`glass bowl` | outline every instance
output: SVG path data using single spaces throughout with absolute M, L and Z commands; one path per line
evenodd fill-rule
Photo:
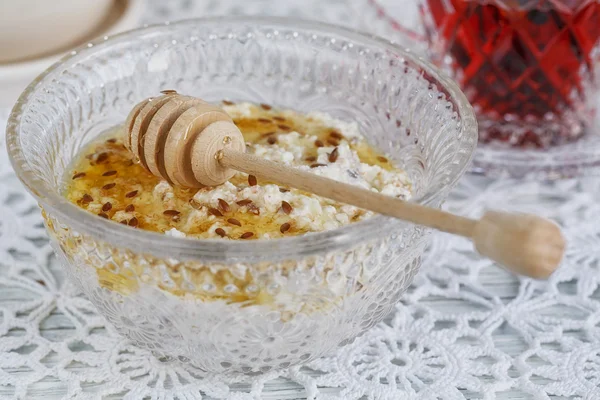
M 276 240 L 234 241 L 176 238 L 139 230 L 97 217 L 68 202 L 61 194 L 62 178 L 74 156 L 86 143 L 106 129 L 122 124 L 132 105 L 167 88 L 215 102 L 225 99 L 270 104 L 303 112 L 321 110 L 343 120 L 356 120 L 365 136 L 407 171 L 414 183 L 414 200 L 438 208 L 467 168 L 478 139 L 474 112 L 456 85 L 423 60 L 387 41 L 330 25 L 279 18 L 224 17 L 193 20 L 141 29 L 91 44 L 71 54 L 37 78 L 21 96 L 10 117 L 7 129 L 7 144 L 13 166 L 25 186 L 38 199 L 55 250 L 70 277 L 117 330 L 137 344 L 162 356 L 176 358 L 213 372 L 256 373 L 297 365 L 324 355 L 345 344 L 382 319 L 398 301 L 419 268 L 429 230 L 380 216 L 335 230 Z

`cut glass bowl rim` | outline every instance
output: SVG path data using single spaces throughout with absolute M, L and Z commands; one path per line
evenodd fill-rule
M 434 204 L 447 194 L 469 167 L 477 141 L 477 126 L 473 110 L 465 96 L 456 84 L 430 63 L 414 53 L 378 36 L 331 24 L 285 17 L 266 17 L 229 16 L 196 18 L 147 26 L 93 41 L 74 50 L 44 71 L 22 93 L 9 116 L 6 137 L 10 160 L 17 175 L 29 192 L 33 194 L 48 214 L 59 216 L 62 223 L 84 234 L 92 235 L 119 247 L 124 247 L 162 257 L 176 257 L 189 260 L 202 259 L 208 262 L 230 262 L 237 259 L 247 262 L 269 259 L 287 259 L 351 247 L 385 232 L 397 231 L 410 224 L 380 215 L 336 229 L 285 238 L 247 241 L 185 238 L 171 237 L 161 233 L 133 229 L 98 217 L 69 202 L 66 198 L 53 191 L 29 169 L 20 144 L 20 116 L 27 108 L 30 100 L 36 96 L 43 85 L 51 82 L 53 75 L 65 67 L 110 46 L 134 40 L 141 35 L 158 33 L 206 24 L 246 24 L 278 26 L 287 29 L 312 30 L 323 35 L 334 34 L 400 54 L 441 84 L 457 105 L 457 111 L 462 119 L 462 144 L 470 147 L 453 177 L 436 192 L 418 200 L 422 205 Z

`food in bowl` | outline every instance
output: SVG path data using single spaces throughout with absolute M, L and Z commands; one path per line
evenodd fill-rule
M 218 238 L 237 240 L 269 239 L 333 229 L 371 217 L 373 213 L 302 191 L 262 181 L 254 176 L 239 172 L 230 181 L 218 186 L 195 189 L 176 187 L 150 173 L 134 160 L 135 156 L 125 148 L 122 131 L 118 129 L 95 141 L 76 157 L 73 170 L 67 172 L 65 179 L 67 184 L 66 195 L 69 200 L 92 213 L 132 227 L 154 231 L 177 237 Z M 410 182 L 406 173 L 392 164 L 389 159 L 368 143 L 360 133 L 356 123 L 347 123 L 320 112 L 303 114 L 288 110 L 279 112 L 268 105 L 234 104 L 227 102 L 224 107 L 244 135 L 247 152 L 324 176 L 405 200 L 410 198 Z
M 371 217 L 374 213 L 299 190 L 259 180 L 255 176 L 239 172 L 223 185 L 194 189 L 174 186 L 145 170 L 125 146 L 123 128 L 116 128 L 96 139 L 74 158 L 74 167 L 67 171 L 64 179 L 66 186 L 65 195 L 71 202 L 94 214 L 130 227 L 158 232 L 174 237 L 204 238 L 238 240 L 271 239 L 333 229 Z M 410 198 L 410 181 L 405 171 L 394 166 L 390 160 L 367 142 L 355 123 L 344 122 L 321 112 L 303 114 L 289 110 L 279 111 L 267 104 L 233 103 L 225 100 L 224 108 L 244 135 L 247 152 L 334 179 L 406 200 Z M 222 300 L 252 304 L 267 304 L 288 312 L 298 312 L 297 307 L 278 300 L 279 291 L 275 296 L 262 293 L 252 276 L 240 276 L 234 285 L 220 284 L 220 278 L 227 270 L 214 272 L 205 267 L 187 271 L 188 281 L 196 290 L 182 291 L 178 284 L 163 290 L 207 300 Z M 126 295 L 138 289 L 137 276 L 110 271 L 109 263 L 96 269 L 100 285 Z M 327 279 L 327 273 L 335 266 L 326 266 L 321 277 L 321 289 L 342 294 L 338 282 Z M 162 272 L 171 275 L 180 273 L 179 268 L 167 266 Z M 285 269 L 289 272 L 296 268 L 296 263 L 290 261 Z M 362 285 L 362 278 L 359 273 L 355 280 Z
M 395 306 L 419 269 L 429 230 L 378 215 L 330 229 L 295 235 L 293 231 L 270 239 L 181 238 L 124 225 L 93 215 L 67 199 L 61 183 L 77 158 L 92 140 L 124 120 L 134 104 L 167 88 L 193 94 L 214 104 L 224 98 L 256 104 L 265 103 L 305 115 L 318 111 L 329 115 L 334 119 L 356 123 L 364 139 L 406 174 L 412 201 L 438 208 L 468 165 L 478 139 L 473 111 L 458 88 L 429 64 L 388 42 L 328 25 L 274 18 L 229 17 L 188 21 L 134 31 L 80 50 L 51 68 L 26 90 L 14 109 L 7 128 L 7 146 L 17 174 L 41 204 L 53 246 L 68 275 L 116 329 L 138 345 L 160 355 L 193 362 L 199 368 L 218 373 L 259 372 L 299 365 L 331 352 L 378 322 Z

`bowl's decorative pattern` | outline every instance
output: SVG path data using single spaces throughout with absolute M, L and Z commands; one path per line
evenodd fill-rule
M 154 351 L 157 355 L 191 360 L 202 369 L 226 372 L 265 372 L 275 368 L 284 368 L 317 358 L 346 343 L 381 320 L 390 312 L 410 283 L 419 268 L 427 237 L 426 229 L 418 227 L 396 234 L 383 236 L 351 248 L 294 261 L 223 264 L 160 258 L 115 247 L 91 236 L 77 232 L 44 213 L 46 226 L 50 234 L 51 242 L 70 278 L 120 332 L 141 347 Z M 237 278 L 230 271 L 237 271 Z
M 195 365 L 211 371 L 262 372 L 310 361 L 349 341 L 382 319 L 406 289 L 418 269 L 429 231 L 379 216 L 338 230 L 282 240 L 243 242 L 187 240 L 163 237 L 135 230 L 97 218 L 67 203 L 60 193 L 62 175 L 77 152 L 90 138 L 123 121 L 133 103 L 167 88 L 215 101 L 223 99 L 268 103 L 301 111 L 325 111 L 337 118 L 357 121 L 364 135 L 407 171 L 414 183 L 414 198 L 438 208 L 467 166 L 477 141 L 476 125 L 472 110 L 456 86 L 416 57 L 384 41 L 326 25 L 285 20 L 240 17 L 198 20 L 139 30 L 83 50 L 51 69 L 25 92 L 9 120 L 7 143 L 16 172 L 42 205 L 54 247 L 71 278 L 121 333 L 157 354 L 193 361 Z

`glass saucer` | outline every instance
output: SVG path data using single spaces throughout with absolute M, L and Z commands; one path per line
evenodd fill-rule
M 580 176 L 600 175 L 600 124 L 597 120 L 593 126 L 588 127 L 588 133 L 580 139 L 574 142 L 559 145 L 542 150 L 513 148 L 497 143 L 484 144 L 480 143 L 474 157 L 471 172 L 477 174 L 493 177 L 506 177 L 524 179 L 551 180 Z M 377 16 L 377 23 L 387 25 L 377 28 L 377 34 L 385 33 L 386 38 L 401 43 L 411 43 L 412 50 L 427 58 L 428 47 L 420 19 L 418 5 L 415 0 L 365 0 L 367 7 L 371 7 Z M 594 99 L 600 106 L 600 92 Z

